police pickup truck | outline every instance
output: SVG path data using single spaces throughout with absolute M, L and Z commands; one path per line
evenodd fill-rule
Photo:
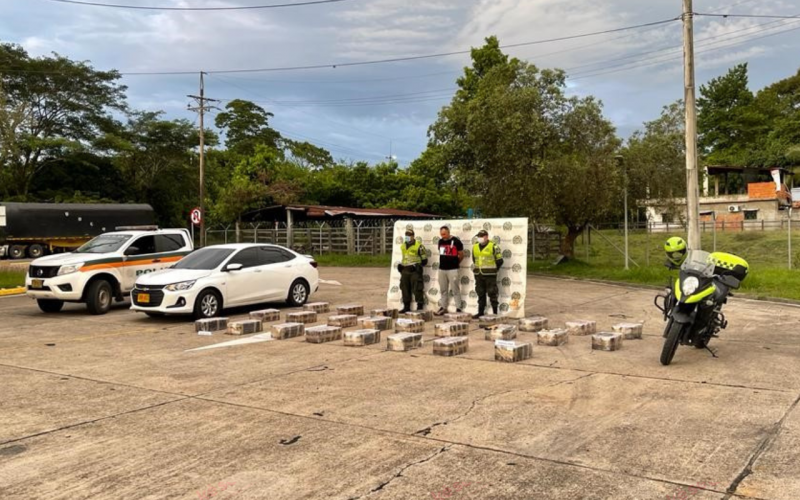
M 48 256 L 34 260 L 30 265 L 26 281 L 27 295 L 36 300 L 40 309 L 48 313 L 58 313 L 66 302 L 85 303 L 90 313 L 98 315 L 107 313 L 113 301 L 123 301 L 129 294 L 139 276 L 169 267 L 193 250 L 192 240 L 187 229 L 161 229 L 149 228 L 119 228 L 114 232 L 105 233 L 91 240 L 73 252 Z

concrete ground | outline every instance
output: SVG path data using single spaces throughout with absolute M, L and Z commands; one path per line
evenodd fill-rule
M 683 346 L 670 367 L 659 365 L 662 321 L 652 304 L 653 291 L 536 277 L 529 279 L 527 313 L 546 315 L 554 326 L 570 319 L 595 319 L 602 330 L 620 321 L 645 320 L 645 337 L 616 352 L 592 351 L 588 337 L 573 337 L 563 348 L 535 346 L 533 359 L 516 365 L 494 362 L 492 346 L 477 329 L 471 333 L 469 353 L 455 358 L 432 357 L 431 345 L 409 353 L 384 352 L 384 344 L 357 349 L 337 343 L 313 345 L 297 339 L 187 352 L 195 348 L 233 340 L 224 334 L 201 338 L 186 319 L 151 319 L 120 306 L 104 317 L 89 316 L 81 306 L 69 306 L 59 315 L 43 315 L 27 297 L 0 298 L 0 496 L 5 499 L 96 498 L 441 499 L 595 499 L 742 498 L 788 500 L 800 499 L 800 359 L 799 308 L 735 299 L 728 306 L 729 329 L 712 344 L 718 356 Z M 314 300 L 382 307 L 389 272 L 369 269 L 323 269 L 322 278 L 340 281 L 344 286 L 324 285 Z M 232 317 L 245 317 L 248 311 L 237 310 Z M 431 324 L 425 339 L 433 339 Z

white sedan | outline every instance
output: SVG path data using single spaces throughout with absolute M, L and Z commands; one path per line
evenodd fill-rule
M 170 314 L 191 314 L 197 319 L 219 316 L 224 308 L 243 306 L 261 303 L 286 301 L 292 306 L 302 306 L 318 290 L 319 278 L 316 261 L 309 256 L 305 256 L 283 247 L 265 244 L 232 244 L 207 247 L 193 252 L 168 269 L 139 277 L 131 293 L 133 310 L 144 312 L 151 316 Z

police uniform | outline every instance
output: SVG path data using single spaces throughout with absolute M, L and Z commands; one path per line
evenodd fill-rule
M 417 310 L 424 310 L 424 304 L 423 273 L 423 267 L 428 263 L 427 251 L 421 241 L 417 240 L 401 243 L 402 264 L 398 264 L 398 270 L 401 274 L 400 288 L 402 292 L 403 308 L 403 312 L 407 312 L 411 310 L 411 305 L 412 295 L 417 305 Z M 408 230 L 405 235 L 413 238 L 415 232 Z
M 499 304 L 498 300 L 499 292 L 497 282 L 497 278 L 498 272 L 503 263 L 502 252 L 499 246 L 490 240 L 484 245 L 479 242 L 474 244 L 472 251 L 472 256 L 474 264 L 475 290 L 478 296 L 479 305 L 477 317 L 484 315 L 487 301 L 487 294 L 491 304 L 494 314 L 498 314 L 498 308 Z M 488 232 L 481 230 L 477 236 L 479 239 L 484 237 L 488 238 Z

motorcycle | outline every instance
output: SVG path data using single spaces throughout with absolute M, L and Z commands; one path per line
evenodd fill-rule
M 679 277 L 668 285 L 663 294 L 658 294 L 654 300 L 654 304 L 663 314 L 666 325 L 663 336 L 665 339 L 660 358 L 660 363 L 667 366 L 671 363 L 679 345 L 693 346 L 699 349 L 707 349 L 713 353 L 708 347 L 710 340 L 717 337 L 719 332 L 727 327 L 728 323 L 721 309 L 732 295 L 731 290 L 736 290 L 747 275 L 749 267 L 746 261 L 737 256 L 721 252 L 710 253 L 698 250 L 688 251 L 686 258 L 679 268 Z M 670 264 L 671 270 L 677 268 Z

